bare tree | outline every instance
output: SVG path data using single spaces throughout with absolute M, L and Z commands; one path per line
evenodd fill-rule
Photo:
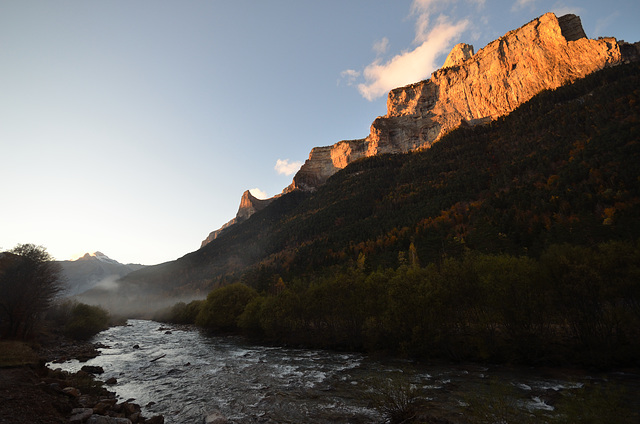
M 7 338 L 25 338 L 31 334 L 35 325 L 63 288 L 62 271 L 60 265 L 56 263 L 44 247 L 31 244 L 19 244 L 12 250 L 1 255 L 0 260 L 0 330 Z

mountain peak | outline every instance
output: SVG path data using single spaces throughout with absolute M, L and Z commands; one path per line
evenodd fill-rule
M 453 48 L 447 57 L 443 66 L 443 68 L 446 68 L 459 65 L 466 60 L 471 58 L 474 54 L 474 50 L 473 46 L 465 43 L 459 43 Z
M 236 223 L 243 222 L 256 212 L 264 208 L 280 195 L 275 196 L 267 199 L 257 199 L 248 189 L 242 195 L 239 207 L 236 216 L 217 230 L 210 233 L 206 239 L 202 241 L 201 246 L 202 247 L 214 240 L 225 230 Z
M 627 44 L 612 37 L 595 40 L 586 37 L 579 16 L 569 14 L 558 18 L 552 13 L 547 13 L 489 43 L 475 54 L 471 45 L 460 43 L 453 48 L 442 68 L 433 72 L 430 79 L 391 90 L 388 95 L 386 116 L 375 118 L 367 138 L 341 141 L 331 146 L 313 148 L 308 159 L 295 176 L 292 183 L 284 192 L 298 190 L 313 191 L 335 173 L 358 159 L 386 153 L 404 153 L 429 147 L 444 135 L 462 124 L 472 125 L 489 121 L 508 114 L 520 105 L 545 89 L 554 89 L 606 67 L 640 59 L 640 44 Z
M 83 260 L 100 259 L 113 260 L 103 253 L 99 251 L 95 251 L 97 252 L 90 253 L 86 253 L 82 256 L 75 260 Z
M 266 199 L 259 199 L 254 196 L 250 191 L 251 190 L 247 190 L 242 194 L 241 200 L 238 211 L 236 215 L 236 219 L 241 220 L 247 219 L 250 216 L 257 211 L 262 209 L 270 203 L 274 198 Z

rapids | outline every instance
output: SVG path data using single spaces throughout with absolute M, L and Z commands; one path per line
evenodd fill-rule
M 84 365 L 100 365 L 105 371 L 98 379 L 117 378 L 117 384 L 108 388 L 115 390 L 121 400 L 132 399 L 143 407 L 144 416 L 164 414 L 166 423 L 201 423 L 208 412 L 219 411 L 232 423 L 385 423 L 381 400 L 408 391 L 428 402 L 442 416 L 455 420 L 462 418 L 470 403 L 482 393 L 491 394 L 492 382 L 499 381 L 508 388 L 508 395 L 523 412 L 554 413 L 554 404 L 560 395 L 578 389 L 588 382 L 603 378 L 579 373 L 474 365 L 424 365 L 407 361 L 374 359 L 361 354 L 255 345 L 240 337 L 212 337 L 194 329 L 167 327 L 154 321 L 130 320 L 127 326 L 114 327 L 97 335 L 92 341 L 108 346 L 100 349 L 101 355 L 85 363 L 74 361 L 48 366 L 76 372 Z M 618 375 L 625 385 L 632 383 L 633 390 L 638 388 L 638 376 Z

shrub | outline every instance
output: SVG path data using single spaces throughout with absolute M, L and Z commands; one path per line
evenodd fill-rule
M 101 331 L 106 330 L 109 326 L 110 317 L 108 312 L 104 309 L 98 306 L 94 306 L 81 303 L 76 303 L 71 308 L 68 321 L 64 325 L 64 334 L 75 339 L 84 340 L 88 339 Z

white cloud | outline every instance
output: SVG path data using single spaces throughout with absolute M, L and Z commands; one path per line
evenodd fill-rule
M 469 22 L 465 20 L 452 24 L 447 17 L 440 16 L 435 27 L 424 36 L 416 33 L 416 39 L 425 39 L 420 45 L 413 50 L 397 55 L 384 64 L 378 59 L 366 67 L 363 73 L 366 81 L 358 85 L 358 89 L 364 98 L 371 101 L 384 95 L 391 89 L 424 79 L 430 75 L 437 67 L 435 60 L 437 56 L 448 51 L 454 39 L 468 27 Z
M 386 53 L 389 45 L 389 41 L 387 37 L 383 37 L 379 42 L 374 43 L 373 48 L 374 52 L 378 55 L 382 55 L 382 54 Z
M 255 197 L 259 199 L 265 199 L 269 198 L 269 197 L 266 192 L 265 192 L 258 188 L 253 188 L 249 190 L 251 194 Z
M 278 174 L 287 175 L 292 175 L 298 171 L 302 165 L 302 162 L 299 161 L 291 162 L 287 159 L 281 160 L 283 159 L 278 159 L 274 168 Z
M 432 17 L 446 7 L 451 6 L 451 0 L 413 0 L 410 10 L 410 16 L 415 18 L 415 32 L 414 43 L 417 47 L 412 50 L 407 50 L 386 61 L 380 56 L 388 50 L 389 40 L 385 37 L 372 46 L 377 55 L 376 59 L 364 68 L 362 72 L 350 69 L 342 72 L 340 77 L 347 80 L 347 85 L 353 85 L 358 78 L 364 76 L 364 82 L 357 85 L 359 91 L 364 98 L 371 101 L 383 96 L 391 89 L 425 79 L 439 66 L 435 59 L 440 55 L 448 52 L 456 38 L 470 26 L 469 20 L 465 19 L 452 22 L 450 18 L 442 14 L 438 16 L 434 25 Z M 465 0 L 481 9 L 484 4 L 484 0 Z
M 415 29 L 416 34 L 415 35 L 414 43 L 421 44 L 426 41 L 429 34 L 428 30 L 430 22 L 431 16 L 436 10 L 439 3 L 447 3 L 442 0 L 414 0 L 411 6 L 411 15 L 417 15 Z

